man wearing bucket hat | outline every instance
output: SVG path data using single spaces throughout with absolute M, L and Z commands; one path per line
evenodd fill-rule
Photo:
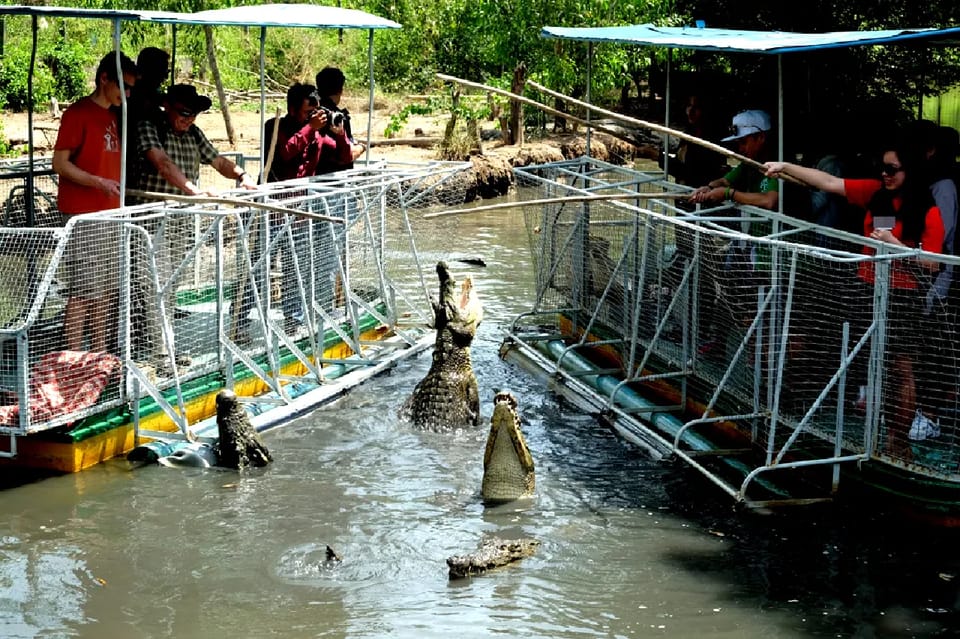
M 689 200 L 698 203 L 718 204 L 724 201 L 744 205 L 751 205 L 776 211 L 779 201 L 779 181 L 766 176 L 757 169 L 740 164 L 722 176 L 695 190 Z M 766 158 L 771 121 L 768 114 L 761 110 L 748 110 L 738 113 L 733 119 L 730 135 L 721 141 L 735 144 L 739 154 L 762 163 Z
M 213 195 L 212 190 L 199 187 L 200 164 L 208 165 L 243 188 L 252 190 L 257 188 L 255 180 L 233 161 L 219 153 L 195 123 L 198 114 L 211 108 L 212 101 L 207 97 L 199 94 L 193 85 L 175 84 L 168 88 L 162 100 L 163 112 L 139 121 L 137 132 L 137 151 L 140 163 L 135 186 L 138 191 L 178 195 Z M 153 220 L 143 224 L 154 239 L 155 262 L 161 283 L 166 283 L 193 243 L 194 221 L 192 216 L 171 214 L 160 220 Z M 163 341 L 159 309 L 154 303 L 145 317 L 144 340 L 134 344 L 136 358 L 145 359 L 165 376 L 172 371 L 168 347 Z M 147 299 L 154 299 L 152 279 L 146 271 L 150 262 L 146 257 L 147 246 L 134 247 L 135 261 L 140 264 L 140 273 L 133 278 Z M 169 322 L 174 303 L 172 292 L 177 286 L 167 286 L 169 293 L 165 306 Z M 175 358 L 176 366 L 190 366 L 190 357 L 180 355 Z M 134 204 L 156 200 L 134 193 L 130 199 Z
M 252 190 L 256 188 L 255 180 L 231 160 L 218 152 L 195 123 L 198 114 L 208 110 L 212 104 L 210 98 L 198 94 L 194 86 L 185 84 L 175 84 L 170 86 L 163 100 L 163 117 L 143 120 L 138 125 L 138 151 L 142 165 L 136 188 L 143 191 L 191 195 L 210 194 L 210 190 L 202 190 L 198 185 L 200 163 L 208 164 L 224 177 L 237 181 L 241 187 Z

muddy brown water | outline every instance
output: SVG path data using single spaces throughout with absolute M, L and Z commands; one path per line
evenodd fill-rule
M 45 479 L 0 491 L 0 637 L 180 638 L 305 637 L 902 637 L 955 636 L 960 626 L 957 610 L 960 561 L 956 534 L 917 530 L 867 508 L 824 508 L 756 515 L 737 511 L 727 498 L 686 468 L 653 461 L 544 390 L 544 385 L 496 356 L 506 324 L 529 305 L 533 278 L 522 218 L 516 211 L 461 219 L 457 228 L 465 244 L 450 250 L 423 244 L 425 257 L 482 256 L 487 268 L 452 263 L 457 274 L 473 273 L 487 309 L 473 350 L 485 418 L 496 390 L 509 389 L 518 396 L 527 439 L 537 465 L 537 498 L 528 503 L 485 508 L 478 502 L 485 431 L 438 434 L 417 432 L 394 417 L 398 406 L 430 366 L 427 353 L 364 385 L 337 403 L 263 436 L 276 463 L 247 474 L 153 466 L 133 470 L 118 460 L 79 474 Z M 472 550 L 485 535 L 534 537 L 543 543 L 535 557 L 478 578 L 449 583 L 444 558 Z M 344 557 L 339 566 L 325 563 L 326 544 Z

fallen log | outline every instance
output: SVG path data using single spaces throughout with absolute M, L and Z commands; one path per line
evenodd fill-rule
M 370 147 L 403 146 L 408 146 L 420 148 L 430 148 L 439 144 L 442 138 L 438 137 L 430 137 L 421 136 L 410 138 L 388 138 L 370 141 Z

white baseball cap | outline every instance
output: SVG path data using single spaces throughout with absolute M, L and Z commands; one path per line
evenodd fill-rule
M 722 139 L 723 142 L 734 141 L 752 134 L 769 131 L 771 128 L 771 121 L 769 116 L 764 110 L 746 110 L 735 115 L 732 122 L 731 131 L 731 135 Z

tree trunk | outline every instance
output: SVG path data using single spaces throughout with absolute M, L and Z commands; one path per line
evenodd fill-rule
M 511 100 L 510 105 L 510 140 L 504 140 L 504 144 L 515 144 L 521 146 L 524 144 L 524 125 L 523 104 L 516 100 Z M 522 95 L 524 93 L 526 65 L 522 62 L 516 66 L 511 87 L 511 92 L 518 95 Z
M 473 118 L 468 118 L 466 121 L 466 126 L 467 136 L 471 146 L 471 151 L 473 151 L 480 155 L 483 155 L 483 148 L 479 130 L 478 121 Z
M 446 125 L 445 128 L 442 146 L 447 147 L 451 146 L 458 117 L 457 112 L 461 93 L 459 87 L 453 90 L 451 101 L 451 116 Z
M 224 119 L 225 127 L 228 140 L 232 148 L 236 148 L 236 137 L 230 116 L 228 104 L 216 58 L 212 26 L 204 26 L 206 40 L 208 61 L 211 69 L 212 78 L 214 82 L 221 107 L 221 111 Z

